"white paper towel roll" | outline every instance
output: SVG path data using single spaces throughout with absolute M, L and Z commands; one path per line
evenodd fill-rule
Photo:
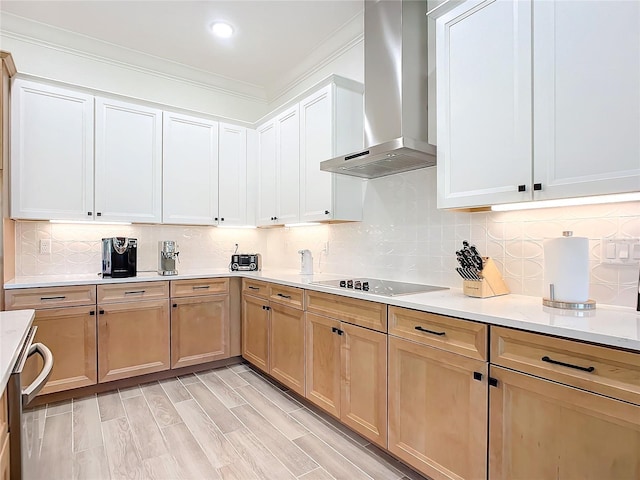
M 570 232 L 563 232 L 563 237 L 546 240 L 544 244 L 544 290 L 543 296 L 550 299 L 550 284 L 554 284 L 554 300 L 573 303 L 583 303 L 588 300 L 589 292 L 589 262 L 588 239 L 583 237 L 573 237 Z

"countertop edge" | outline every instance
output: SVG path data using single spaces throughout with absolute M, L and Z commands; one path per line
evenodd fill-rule
M 475 321 L 491 325 L 501 326 L 598 344 L 640 352 L 640 313 L 628 307 L 598 305 L 594 312 L 575 312 L 543 307 L 540 298 L 512 294 L 499 297 L 481 299 L 468 297 L 456 288 L 427 293 L 389 297 L 355 291 L 346 290 L 310 283 L 322 280 L 344 278 L 344 275 L 330 274 L 302 275 L 296 271 L 231 272 L 226 269 L 213 269 L 209 271 L 193 272 L 171 276 L 161 276 L 150 272 L 134 277 L 115 279 L 106 279 L 89 275 L 70 275 L 59 278 L 45 277 L 41 279 L 13 280 L 4 285 L 6 290 L 24 288 L 69 286 L 74 285 L 126 283 L 148 281 L 161 281 L 224 277 L 250 278 L 278 284 L 348 297 Z M 595 323 L 600 322 L 602 326 L 609 317 L 637 321 L 637 338 L 600 331 L 589 331 L 570 324 L 588 323 L 599 315 L 600 319 L 596 318 Z M 548 324 L 556 319 L 570 325 L 556 325 Z

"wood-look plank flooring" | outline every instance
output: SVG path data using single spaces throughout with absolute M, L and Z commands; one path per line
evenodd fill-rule
M 73 479 L 97 480 L 112 479 L 201 480 L 303 479 L 424 480 L 421 476 L 375 447 L 367 441 L 316 409 L 305 405 L 290 392 L 244 365 L 240 364 L 120 390 L 38 407 L 25 411 L 26 443 L 24 457 L 24 480 Z

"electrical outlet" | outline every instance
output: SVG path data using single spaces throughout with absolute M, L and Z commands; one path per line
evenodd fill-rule
M 51 240 L 49 239 L 41 239 L 39 243 L 40 250 L 40 254 L 43 255 L 47 255 L 51 253 Z

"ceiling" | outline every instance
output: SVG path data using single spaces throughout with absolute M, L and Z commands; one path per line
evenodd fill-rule
M 267 0 L 196 1 L 158 0 L 118 1 L 84 0 L 67 1 L 1 0 L 0 5 L 0 21 L 21 17 L 77 34 L 75 38 L 91 43 L 87 37 L 128 49 L 133 52 L 168 60 L 167 67 L 171 63 L 185 65 L 198 71 L 255 86 L 268 90 L 296 66 L 308 60 L 310 56 L 329 53 L 322 45 L 335 44 L 340 32 L 362 15 L 364 0 L 291 0 L 287 1 Z M 235 34 L 231 39 L 221 40 L 210 34 L 208 27 L 216 20 L 223 20 L 234 26 Z

